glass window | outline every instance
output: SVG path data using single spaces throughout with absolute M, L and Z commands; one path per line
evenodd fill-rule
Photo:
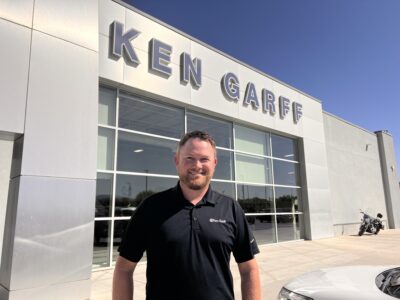
M 96 200 L 95 217 L 107 217 L 111 216 L 111 209 L 112 196 L 113 178 L 113 174 L 97 173 L 96 190 Z
M 234 183 L 229 182 L 225 182 L 213 181 L 211 183 L 212 189 L 222 194 L 230 197 L 234 199 L 236 198 L 235 195 L 235 188 Z
M 168 137 L 179 138 L 184 134 L 184 110 L 141 99 L 137 97 L 124 94 L 120 95 L 119 108 L 119 127 Z
M 271 169 L 270 166 L 270 159 L 250 155 L 240 154 L 236 154 L 236 170 L 237 174 L 236 177 L 237 181 L 252 183 L 261 183 L 263 184 L 268 183 L 272 183 Z
M 99 125 L 100 124 L 114 126 L 115 126 L 116 102 L 116 90 L 103 87 L 100 87 L 99 94 L 98 118 Z
M 232 137 L 232 123 L 200 115 L 192 113 L 187 113 L 187 133 L 196 130 L 200 130 L 205 131 L 211 135 L 214 139 L 217 146 L 231 149 L 233 148 Z
M 213 177 L 216 179 L 233 180 L 233 173 L 234 168 L 233 161 L 233 152 L 227 150 L 217 149 L 217 164 L 214 175 Z
M 106 128 L 99 127 L 98 132 L 98 143 L 97 168 L 101 170 L 112 170 L 114 161 L 114 148 L 115 134 L 115 130 Z
M 116 184 L 115 214 L 115 216 L 128 216 L 132 215 L 137 206 L 145 199 L 154 193 L 166 190 L 176 185 L 179 179 L 174 178 L 168 178 L 148 176 L 128 175 L 117 175 Z
M 118 252 L 118 248 L 122 240 L 122 238 L 127 227 L 129 222 L 129 220 L 118 220 L 114 221 L 114 226 L 113 245 L 113 261 L 115 261 L 119 253 Z
M 275 222 L 275 215 L 266 215 L 264 216 L 246 216 L 249 226 L 255 238 L 258 245 L 265 244 L 274 243 L 278 240 L 276 239 Z
M 303 215 L 291 214 L 286 214 L 284 215 L 277 215 L 277 224 L 278 238 L 279 242 L 285 241 L 296 240 L 301 238 L 300 232 L 300 228 L 299 219 Z
M 297 147 L 297 141 L 294 139 L 289 138 L 273 134 L 271 134 L 272 154 L 273 157 L 296 161 L 298 160 Z
M 293 188 L 279 187 L 275 187 L 275 198 L 276 208 L 277 212 L 298 212 L 299 210 L 299 203 L 300 189 Z
M 269 135 L 268 133 L 253 129 L 237 125 L 235 127 L 235 149 L 237 150 L 266 156 L 269 155 Z
M 238 201 L 245 213 L 270 213 L 274 211 L 273 202 L 273 194 L 272 187 L 266 186 L 257 186 L 238 184 L 237 187 Z
M 110 263 L 109 259 L 110 247 L 110 232 L 111 232 L 110 228 L 111 222 L 109 221 L 94 221 L 94 237 L 93 260 L 93 267 L 97 268 L 102 267 L 108 267 Z
M 118 143 L 117 170 L 134 172 L 160 174 L 176 175 L 176 169 L 173 157 L 176 151 L 177 146 L 177 142 L 158 138 L 150 137 L 121 131 L 119 132 Z
M 280 185 L 284 185 L 297 186 L 299 185 L 298 174 L 298 164 L 284 161 L 276 160 L 274 158 L 273 162 L 274 166 L 274 183 Z

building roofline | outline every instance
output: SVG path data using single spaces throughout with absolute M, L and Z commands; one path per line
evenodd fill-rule
M 111 0 L 151 20 L 174 31 L 179 34 L 205 47 L 222 55 L 231 60 L 248 68 L 281 84 L 319 103 L 322 103 L 322 101 L 294 87 L 256 68 L 244 62 L 239 60 L 220 50 L 215 48 L 212 46 L 195 38 L 184 32 L 148 14 L 121 0 Z
M 373 131 L 375 132 L 366 129 L 360 126 L 350 122 L 342 118 L 335 115 L 324 110 L 323 109 L 323 114 L 329 115 L 330 116 L 336 119 L 354 127 L 364 131 L 373 135 L 375 135 L 379 132 L 385 133 L 391 136 L 391 134 L 387 131 L 389 130 L 383 130 Z

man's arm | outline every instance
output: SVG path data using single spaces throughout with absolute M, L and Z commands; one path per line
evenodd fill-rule
M 241 284 L 242 300 L 261 300 L 261 293 L 260 278 L 258 266 L 256 259 L 251 259 L 251 260 L 238 264 L 240 274 L 241 278 Z
M 132 262 L 118 255 L 116 262 L 113 278 L 112 297 L 113 300 L 133 300 L 133 273 L 136 267 L 137 263 Z

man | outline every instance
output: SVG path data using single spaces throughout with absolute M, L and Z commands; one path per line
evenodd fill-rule
M 242 299 L 251 300 L 261 300 L 259 273 L 254 255 L 259 252 L 253 236 L 249 229 L 243 212 L 236 201 L 212 190 L 209 185 L 217 163 L 215 142 L 206 132 L 195 131 L 185 135 L 180 142 L 174 159 L 179 177 L 178 186 L 149 197 L 138 207 L 130 222 L 119 250 L 120 254 L 117 258 L 113 281 L 113 300 L 133 299 L 133 272 L 144 251 L 147 253 L 147 274 L 146 294 L 148 300 L 158 299 L 185 300 L 229 300 L 234 299 L 232 276 L 229 269 L 230 254 L 233 254 L 238 265 L 241 278 Z

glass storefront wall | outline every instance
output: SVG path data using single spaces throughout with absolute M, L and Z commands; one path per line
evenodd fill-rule
M 186 132 L 194 130 L 203 130 L 209 132 L 217 142 L 218 164 L 212 182 L 213 189 L 237 200 L 245 212 L 249 224 L 259 244 L 273 243 L 298 239 L 302 238 L 303 218 L 299 172 L 299 165 L 296 140 L 209 116 L 158 102 L 112 88 L 100 86 L 99 98 L 98 162 L 94 240 L 93 268 L 111 267 L 114 262 L 124 230 L 131 216 L 142 200 L 152 194 L 169 188 L 177 184 L 178 179 L 173 159 L 180 137 Z

